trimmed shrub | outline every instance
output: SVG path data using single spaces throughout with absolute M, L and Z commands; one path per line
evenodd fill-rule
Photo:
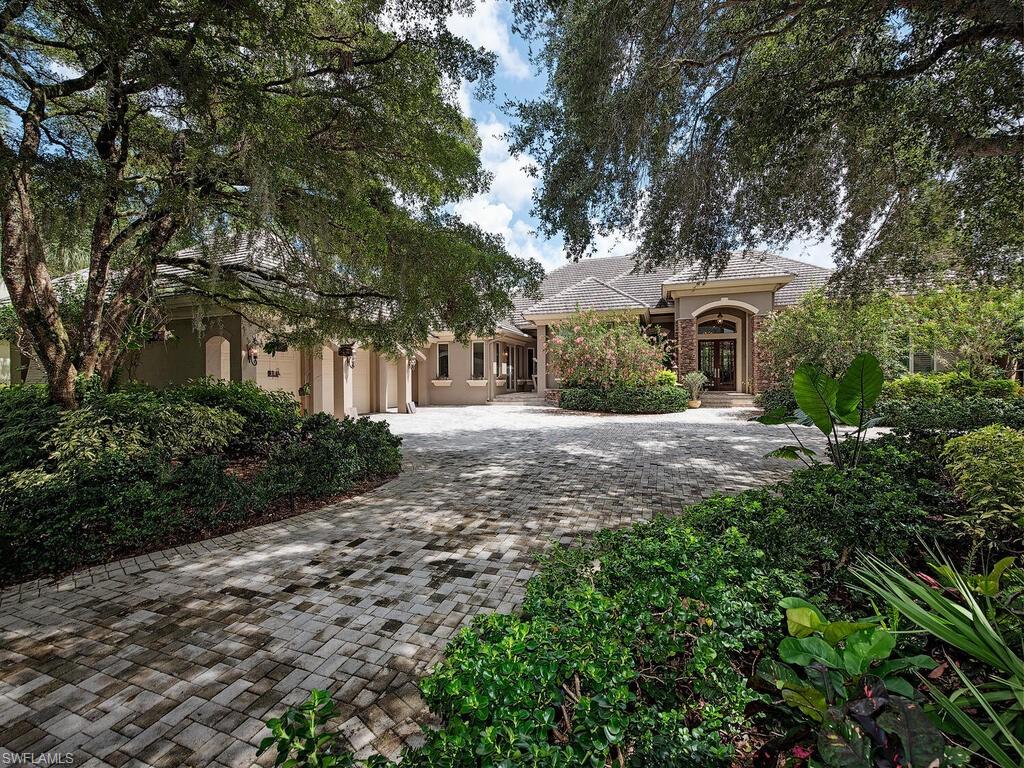
M 677 377 L 674 371 L 665 369 L 667 370 L 659 371 L 655 377 L 655 384 L 659 386 L 676 386 L 677 382 Z
M 282 497 L 315 498 L 342 493 L 358 481 L 396 473 L 401 468 L 400 438 L 391 434 L 386 423 L 360 419 L 341 422 L 324 414 L 293 420 L 294 403 L 271 393 L 252 393 L 252 386 L 202 382 L 158 393 L 138 386 L 110 394 L 83 388 L 80 409 L 65 412 L 48 404 L 43 388 L 29 387 L 0 391 L 0 412 L 8 416 L 0 430 L 0 444 L 11 448 L 3 457 L 5 470 L 0 475 L 0 583 L 12 583 L 44 574 L 59 574 L 135 552 L 160 548 L 210 535 L 261 513 Z M 186 397 L 191 391 L 207 402 L 232 402 L 238 407 L 197 404 Z M 249 450 L 242 467 L 228 465 L 228 456 Z M 267 464 L 253 452 L 268 450 Z M 241 433 L 251 426 L 260 432 Z
M 994 424 L 951 439 L 946 444 L 941 456 L 952 479 L 955 493 L 966 503 L 969 513 L 958 520 L 973 538 L 1005 543 L 1008 539 L 1019 540 L 1021 535 L 1020 527 L 1024 518 L 1024 432 Z
M 877 411 L 884 425 L 890 427 L 897 433 L 916 436 L 950 436 L 967 432 L 992 424 L 1002 424 L 1017 429 L 1024 429 L 1024 398 L 1013 398 L 955 397 L 945 396 L 935 400 L 918 399 L 907 401 L 887 400 L 878 404 Z
M 632 414 L 655 414 L 685 411 L 687 407 L 688 395 L 684 389 L 675 386 L 641 387 L 631 387 L 621 386 L 609 390 L 582 388 L 567 388 L 559 391 L 559 404 L 562 409 L 583 411 Z
M 791 387 L 787 385 L 771 387 L 759 393 L 755 398 L 756 404 L 766 412 L 770 412 L 777 409 L 781 408 L 786 415 L 793 414 L 797 409 L 797 403 Z
M 883 398 L 904 401 L 919 399 L 936 399 L 942 396 L 944 389 L 944 375 L 911 374 L 884 382 L 883 388 Z
M 552 765 L 569 766 L 609 765 L 692 766 L 728 766 L 749 726 L 745 709 L 760 697 L 747 684 L 740 660 L 746 653 L 771 647 L 778 624 L 777 600 L 800 585 L 794 578 L 767 567 L 764 557 L 733 530 L 718 539 L 700 536 L 677 520 L 661 519 L 622 531 L 598 533 L 590 546 L 555 548 L 542 559 L 538 575 L 529 582 L 522 616 L 494 615 L 479 617 L 447 647 L 444 661 L 420 684 L 425 700 L 444 722 L 439 731 L 425 731 L 425 746 L 405 754 L 402 766 Z
M 1016 381 L 1004 377 L 982 378 L 973 378 L 953 372 L 927 374 L 911 374 L 886 382 L 884 389 L 884 397 L 891 400 L 910 401 L 919 399 L 936 400 L 946 396 L 994 398 L 1013 398 L 1021 395 L 1021 387 Z
M 79 409 L 62 413 L 46 440 L 50 461 L 59 464 L 94 461 L 103 452 L 114 452 L 127 456 L 154 451 L 173 459 L 201 453 L 222 453 L 241 431 L 245 422 L 242 416 L 232 411 L 185 402 L 164 403 L 156 392 L 145 390 L 135 390 L 91 398 Z
M 373 422 L 367 418 L 338 420 L 326 414 L 314 414 L 304 419 L 297 436 L 273 448 L 268 459 L 265 481 L 273 496 L 290 496 L 299 495 L 315 498 L 338 494 L 347 490 L 355 482 L 374 477 L 382 477 L 397 473 L 401 466 L 400 438 L 391 434 L 385 422 Z
M 208 378 L 191 381 L 182 386 L 169 389 L 161 393 L 164 402 L 185 402 L 231 410 L 245 419 L 241 429 L 228 444 L 227 453 L 232 456 L 267 455 L 275 442 L 293 432 L 298 427 L 300 416 L 298 404 L 290 394 L 280 391 L 267 391 L 250 382 L 226 382 Z
M 928 520 L 928 510 L 948 504 L 948 498 L 937 481 L 938 467 L 924 454 L 911 447 L 907 441 L 890 437 L 865 444 L 859 466 L 844 472 L 825 464 L 793 472 L 789 480 L 767 489 L 753 489 L 734 496 L 717 496 L 684 509 L 683 520 L 697 529 L 716 536 L 734 526 L 747 537 L 752 545 L 766 552 L 770 562 L 779 567 L 810 574 L 832 583 L 840 578 L 843 570 L 836 565 L 847 563 L 856 549 L 900 558 L 915 548 L 918 536 L 934 536 L 937 532 Z

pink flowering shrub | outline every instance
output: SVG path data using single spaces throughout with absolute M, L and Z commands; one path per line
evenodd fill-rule
M 655 384 L 657 374 L 664 368 L 665 340 L 663 334 L 650 335 L 642 328 L 635 317 L 627 315 L 599 315 L 592 311 L 586 310 L 548 328 L 547 354 L 550 364 L 561 378 L 561 387 L 576 387 L 610 389 L 620 386 L 650 386 Z

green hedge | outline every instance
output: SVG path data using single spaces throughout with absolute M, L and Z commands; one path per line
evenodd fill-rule
M 1020 541 L 1024 522 L 1024 431 L 995 424 L 949 439 L 942 452 L 942 460 L 953 482 L 954 490 L 967 507 L 967 513 L 956 519 L 970 537 L 980 541 L 998 541 L 1011 546 Z
M 830 587 L 843 577 L 844 570 L 836 565 L 850 562 L 855 549 L 898 558 L 918 549 L 918 537 L 935 538 L 940 532 L 929 519 L 929 511 L 950 506 L 950 495 L 937 481 L 941 470 L 934 458 L 916 448 L 908 439 L 890 436 L 865 444 L 859 466 L 844 472 L 825 464 L 793 471 L 789 479 L 766 488 L 748 490 L 733 496 L 718 495 L 684 509 L 683 519 L 696 529 L 715 536 L 733 527 L 739 530 L 777 566 L 808 575 Z
M 89 389 L 82 393 L 80 408 L 63 412 L 48 404 L 42 387 L 0 389 L 0 447 L 5 447 L 0 474 L 0 583 L 10 583 L 108 561 L 128 553 L 160 548 L 200 537 L 264 513 L 270 505 L 300 498 L 319 498 L 345 492 L 356 483 L 397 473 L 401 466 L 400 438 L 391 434 L 386 423 L 365 419 L 341 421 L 321 413 L 299 420 L 294 402 L 275 393 L 254 392 L 251 384 L 199 382 L 162 392 L 136 387 L 108 394 Z
M 975 396 L 966 397 L 945 396 L 935 399 L 919 398 L 905 401 L 889 399 L 879 403 L 876 409 L 882 424 L 901 434 L 950 436 L 967 432 L 993 424 L 1002 424 L 1017 429 L 1024 429 L 1024 398 L 991 398 Z
M 559 404 L 562 409 L 583 411 L 631 414 L 654 414 L 686 411 L 688 396 L 685 390 L 674 385 L 663 385 L 651 387 L 619 387 L 608 390 L 579 388 L 567 388 L 559 391 Z
M 1014 380 L 1006 378 L 977 379 L 951 372 L 928 374 L 911 374 L 886 382 L 884 386 L 883 397 L 887 399 L 910 401 L 920 399 L 936 400 L 947 396 L 997 398 L 1014 398 L 1022 394 L 1020 385 Z

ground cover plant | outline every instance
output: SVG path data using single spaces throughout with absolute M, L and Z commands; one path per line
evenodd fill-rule
M 400 438 L 391 435 L 386 424 L 363 419 L 341 421 L 323 414 L 301 417 L 296 402 L 284 394 L 265 391 L 252 384 L 199 381 L 162 391 L 135 386 L 109 393 L 87 383 L 79 384 L 78 408 L 66 410 L 50 404 L 45 387 L 29 386 L 0 389 L 0 445 L 5 447 L 0 473 L 0 583 L 12 583 L 43 575 L 55 575 L 147 550 L 160 549 L 298 511 L 304 502 L 343 494 L 358 486 L 394 475 L 400 470 Z

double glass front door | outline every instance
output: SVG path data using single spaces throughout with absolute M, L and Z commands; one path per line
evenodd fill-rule
M 719 339 L 714 340 L 702 340 L 698 342 L 699 369 L 704 373 L 708 380 L 707 390 L 718 391 L 736 391 L 736 339 Z

